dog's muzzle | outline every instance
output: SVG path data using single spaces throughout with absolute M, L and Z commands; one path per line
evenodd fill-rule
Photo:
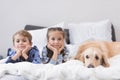
M 91 63 L 90 65 L 89 63 L 88 68 L 94 68 L 94 67 Z

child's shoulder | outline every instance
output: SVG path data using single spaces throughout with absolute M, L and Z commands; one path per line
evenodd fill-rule
M 38 47 L 35 45 L 34 45 L 31 50 L 38 50 Z
M 64 48 L 65 53 L 69 53 L 69 50 L 66 45 Z
M 14 49 L 10 48 L 8 48 L 7 55 L 8 56 L 16 53 L 16 51 Z

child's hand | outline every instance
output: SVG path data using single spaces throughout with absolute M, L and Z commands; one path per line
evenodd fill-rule
M 22 55 L 22 51 L 14 47 L 13 49 L 17 52 L 16 53 L 13 57 L 12 55 L 12 60 L 16 60 L 18 58 Z
M 60 47 L 59 52 L 60 53 L 64 48 L 64 44 Z
M 13 50 L 17 52 L 22 51 L 20 49 L 13 47 Z
M 31 48 L 31 46 L 29 45 L 27 46 L 26 47 L 26 48 L 22 50 L 22 54 L 27 54 L 28 52 Z
M 17 57 L 18 56 L 21 56 L 22 55 L 22 51 L 21 50 L 14 47 L 13 48 L 16 52 Z
M 56 60 L 59 53 L 59 50 L 56 48 L 55 48 L 49 44 L 47 46 L 51 51 L 52 49 L 53 53 L 52 59 L 55 60 Z
M 31 49 L 31 46 L 27 46 L 24 50 L 23 48 L 22 55 L 26 61 L 27 57 L 28 59 L 28 55 L 27 55 L 29 50 Z
M 54 52 L 58 52 L 58 50 L 49 44 L 48 43 L 47 47 Z

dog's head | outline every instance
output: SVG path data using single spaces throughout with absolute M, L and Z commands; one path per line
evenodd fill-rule
M 96 44 L 97 43 L 89 42 L 91 43 L 86 43 L 80 46 L 78 50 L 77 55 L 75 57 L 76 60 L 79 60 L 83 62 L 86 67 L 90 68 L 94 68 L 100 65 L 104 66 L 105 67 L 109 67 L 109 65 L 107 57 L 107 53 L 104 51 L 106 51 L 104 46 L 102 46 L 103 48 L 102 50 L 101 46 Z

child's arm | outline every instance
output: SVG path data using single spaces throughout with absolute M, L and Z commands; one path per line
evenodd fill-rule
M 27 59 L 26 60 L 26 61 L 34 63 L 41 63 L 41 61 L 38 48 L 35 46 L 33 47 L 32 47 L 28 54 L 29 54 Z
M 51 58 L 50 62 L 48 63 L 55 64 L 57 63 L 58 55 L 60 54 L 61 50 L 65 49 L 64 48 L 64 45 L 61 46 L 61 48 L 57 49 L 53 47 L 49 44 L 46 46 L 51 50 L 53 51 L 53 56 Z
M 26 47 L 22 52 L 22 56 L 26 61 L 28 58 L 28 52 L 31 48 L 31 46 L 30 45 Z
M 46 64 L 47 63 L 56 64 L 56 61 L 55 61 L 51 59 L 52 53 L 51 49 L 50 51 L 49 48 L 47 46 L 45 48 L 44 46 L 42 52 L 42 56 L 41 60 L 42 58 L 42 63 Z
M 8 51 L 7 55 L 8 57 L 5 63 L 14 63 L 19 61 L 17 60 L 21 55 L 21 51 L 14 48 L 14 49 L 9 48 Z
M 58 54 L 60 53 L 59 50 L 53 47 L 49 44 L 46 46 L 51 50 L 53 51 L 53 55 L 51 59 L 54 61 L 58 60 L 57 59 Z
M 64 52 L 65 54 L 63 58 L 64 62 L 68 61 L 70 59 L 69 56 L 69 51 L 67 47 L 64 47 Z
M 18 50 L 17 51 L 15 55 L 10 58 L 15 61 L 17 59 L 21 56 L 22 51 Z
M 57 50 L 58 52 L 55 53 L 55 51 L 53 52 L 53 50 L 52 49 L 50 49 L 49 45 L 47 45 L 48 46 L 43 48 L 43 50 L 42 50 L 42 61 L 43 63 L 51 63 L 51 64 L 55 64 L 56 65 L 58 60 L 58 54 L 60 54 L 61 50 L 63 50 L 64 45 L 59 50 Z M 51 50 L 51 51 L 48 51 L 49 49 Z M 53 52 L 53 55 L 52 55 L 52 52 Z M 50 57 L 50 54 L 52 57 Z M 49 54 L 49 57 L 48 54 Z M 55 55 L 57 55 L 55 56 Z M 48 47 L 49 47 L 49 48 Z M 52 51 L 52 52 L 51 51 Z M 56 59 L 55 58 L 56 58 Z

